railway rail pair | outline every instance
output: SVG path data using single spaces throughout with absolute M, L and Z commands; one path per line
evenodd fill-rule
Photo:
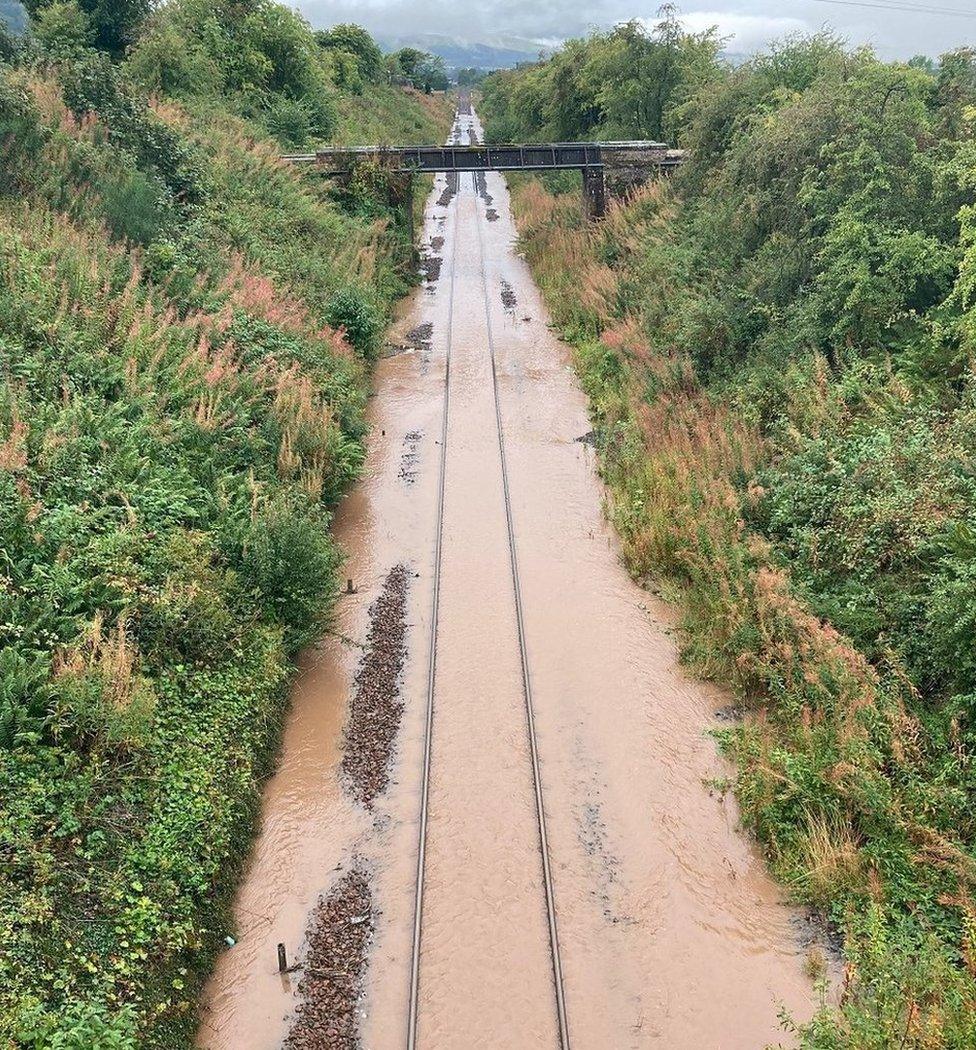
M 570 1040 L 557 925 L 554 883 L 551 866 L 532 688 L 532 680 L 527 649 L 515 528 L 512 507 L 487 276 L 483 221 L 480 215 L 477 225 L 487 341 L 490 358 L 497 440 L 501 471 L 511 578 L 521 670 L 521 681 L 530 754 L 539 845 L 548 929 L 559 1043 L 561 1050 L 570 1050 Z M 431 624 L 429 638 L 421 798 L 412 948 L 407 1039 L 408 1050 L 417 1049 L 427 841 L 437 677 L 437 651 L 444 513 L 450 414 L 451 372 L 457 252 L 457 229 L 456 225 L 450 273 L 444 392 L 438 481 Z

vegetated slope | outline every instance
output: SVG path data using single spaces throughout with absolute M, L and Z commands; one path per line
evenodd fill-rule
M 684 602 L 687 657 L 702 671 L 734 685 L 753 714 L 721 737 L 738 762 L 737 791 L 744 819 L 793 894 L 821 909 L 844 935 L 847 966 L 840 1011 L 826 1010 L 801 1033 L 805 1045 L 819 1047 L 970 1047 L 976 1045 L 976 779 L 976 632 L 976 387 L 973 380 L 976 55 L 962 50 L 934 63 L 888 64 L 822 36 L 787 42 L 736 70 L 722 69 L 682 89 L 666 120 L 692 158 L 671 184 L 649 185 L 598 225 L 583 226 L 577 195 L 554 195 L 538 181 L 520 182 L 514 194 L 523 247 L 561 329 L 576 346 L 579 372 L 591 399 L 612 511 L 633 574 L 667 580 Z M 488 80 L 483 111 L 489 124 L 520 98 L 523 113 L 542 112 L 552 99 L 532 95 L 539 70 Z M 605 91 L 656 92 L 657 85 L 632 78 Z M 660 35 L 645 46 L 671 47 Z
M 451 119 L 447 107 L 365 82 L 348 95 L 332 80 L 327 52 L 312 73 L 288 62 L 316 58 L 316 39 L 300 19 L 270 2 L 228 6 L 187 0 L 130 27 L 133 43 L 122 63 L 93 48 L 92 19 L 72 3 L 36 11 L 34 39 L 7 47 L 0 88 L 0 1043 L 15 1045 L 81 1047 L 187 1045 L 192 1041 L 196 991 L 229 927 L 225 908 L 250 839 L 261 779 L 273 759 L 294 652 L 324 629 L 340 556 L 329 534 L 330 507 L 361 466 L 367 374 L 394 297 L 406 290 L 412 267 L 403 229 L 365 177 L 340 195 L 282 165 L 266 129 L 282 127 L 282 115 L 342 113 L 348 135 L 379 98 L 390 136 L 442 140 Z

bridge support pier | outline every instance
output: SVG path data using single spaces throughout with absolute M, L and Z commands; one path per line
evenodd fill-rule
M 581 171 L 582 179 L 582 197 L 584 218 L 589 221 L 601 218 L 606 214 L 606 187 L 603 167 L 583 167 Z

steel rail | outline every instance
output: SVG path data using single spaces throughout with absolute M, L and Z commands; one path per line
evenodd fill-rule
M 437 503 L 437 521 L 435 541 L 431 624 L 430 628 L 421 799 L 419 826 L 413 938 L 411 962 L 407 1043 L 408 1050 L 415 1050 L 417 1043 L 420 959 L 424 892 L 433 725 L 443 532 L 449 413 L 450 405 L 450 369 L 452 348 L 458 231 L 457 206 L 455 202 L 454 240 L 451 265 L 446 340 L 444 393 Z
M 490 359 L 497 433 L 508 538 L 512 582 L 521 665 L 522 683 L 533 778 L 547 915 L 559 1037 L 560 1050 L 570 1050 L 568 1020 L 557 925 L 554 884 L 551 866 L 534 707 L 528 658 L 522 596 L 500 400 L 495 344 L 492 326 L 482 219 L 479 214 L 477 222 L 480 264 L 488 346 Z

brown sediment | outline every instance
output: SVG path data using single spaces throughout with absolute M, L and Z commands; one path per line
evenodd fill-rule
M 345 732 L 342 771 L 352 796 L 368 808 L 372 808 L 377 795 L 384 791 L 389 779 L 389 766 L 403 709 L 400 693 L 400 677 L 405 657 L 405 613 L 408 573 L 404 565 L 397 565 L 388 574 L 380 594 L 370 610 L 370 626 L 365 651 L 357 673 Z
M 300 1001 L 288 1034 L 283 1044 L 284 1050 L 355 1050 L 361 1045 L 358 1030 L 357 1005 L 361 996 L 368 949 L 374 926 L 372 898 L 366 873 L 356 868 L 344 875 L 325 899 L 320 900 L 311 918 L 307 933 L 307 944 L 298 991 Z

